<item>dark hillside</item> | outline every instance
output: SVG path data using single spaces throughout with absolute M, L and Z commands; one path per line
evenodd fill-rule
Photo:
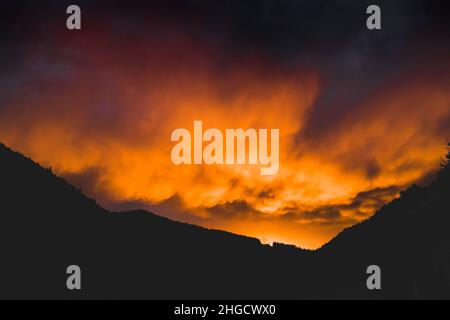
M 259 240 L 172 221 L 145 211 L 115 213 L 105 210 L 68 183 L 32 161 L 0 144 L 0 247 L 2 254 L 0 269 L 0 298 L 171 298 L 175 299 L 214 298 L 345 298 L 450 298 L 450 244 L 448 200 L 450 196 L 448 164 L 444 165 L 437 180 L 428 187 L 414 186 L 402 193 L 400 198 L 387 205 L 369 220 L 346 230 L 318 251 L 312 252 L 278 244 L 272 247 L 262 245 Z M 378 264 L 382 268 L 383 290 L 377 292 L 366 290 L 366 267 L 372 264 Z M 66 268 L 74 263 L 82 268 L 82 291 L 74 292 L 66 289 Z

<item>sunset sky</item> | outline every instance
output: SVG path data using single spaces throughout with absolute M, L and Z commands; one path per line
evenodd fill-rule
M 284 242 L 307 248 L 318 248 L 344 228 L 370 217 L 375 211 L 409 185 L 431 181 L 446 150 L 446 142 L 450 137 L 450 27 L 441 11 L 449 8 L 445 1 L 369 1 L 234 0 L 220 1 L 196 0 L 164 0 L 123 4 L 119 1 L 38 1 L 6 1 L 1 4 L 0 37 L 0 142 L 25 154 L 78 187 L 108 209 L 123 210 L 143 208 L 172 219 L 260 238 L 265 242 Z M 202 120 L 205 128 L 280 128 L 280 170 L 276 176 L 260 176 L 259 167 L 250 165 L 176 166 L 171 161 L 171 132 L 178 127 L 192 129 L 194 120 Z M 75 2 L 82 9 L 82 31 L 68 31 L 65 26 L 66 7 Z M 365 28 L 366 8 L 374 2 L 382 8 L 382 30 L 370 31 Z

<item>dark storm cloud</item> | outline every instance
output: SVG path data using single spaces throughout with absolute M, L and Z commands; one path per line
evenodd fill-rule
M 283 219 L 301 222 L 301 221 L 314 222 L 321 220 L 324 221 L 336 221 L 342 218 L 341 214 L 337 207 L 332 206 L 328 207 L 324 207 L 311 211 L 299 211 L 295 209 L 290 209 L 287 213 L 283 215 Z
M 82 9 L 83 26 L 86 31 L 99 23 L 108 25 L 112 37 L 128 33 L 160 33 L 161 38 L 171 36 L 158 28 L 162 24 L 170 25 L 196 37 L 203 37 L 203 41 L 225 43 L 230 56 L 237 55 L 247 50 L 262 52 L 269 55 L 288 67 L 292 64 L 302 63 L 321 64 L 325 63 L 324 68 L 329 69 L 337 59 L 343 67 L 360 68 L 378 58 L 385 58 L 391 54 L 409 38 L 411 34 L 444 20 L 440 12 L 446 8 L 439 7 L 440 1 L 407 0 L 395 1 L 380 0 L 375 2 L 383 8 L 383 30 L 371 34 L 365 27 L 366 9 L 374 1 L 346 0 L 315 1 L 311 0 L 235 0 L 219 1 L 197 0 L 133 1 L 81 1 L 76 2 Z M 1 55 L 2 59 L 15 58 L 20 51 L 28 49 L 27 43 L 39 41 L 45 45 L 51 45 L 52 41 L 47 35 L 58 27 L 65 28 L 65 9 L 73 1 L 30 1 L 23 0 L 2 2 L 2 40 L 0 45 L 3 49 Z
M 274 190 L 271 188 L 269 188 L 265 190 L 258 193 L 257 197 L 260 199 L 274 199 L 276 196 Z
M 375 1 L 383 10 L 383 24 L 385 31 L 374 33 L 367 32 L 365 27 L 366 9 L 374 1 L 346 0 L 315 1 L 311 0 L 236 0 L 220 1 L 198 0 L 167 0 L 159 1 L 76 1 L 82 9 L 83 25 L 86 29 L 97 23 L 109 23 L 112 37 L 126 31 L 139 32 L 159 32 L 157 25 L 164 23 L 179 27 L 196 36 L 203 36 L 206 41 L 225 41 L 230 49 L 239 51 L 245 48 L 265 49 L 269 53 L 280 56 L 285 63 L 287 57 L 303 54 L 312 59 L 319 53 L 328 59 L 333 56 L 345 54 L 351 64 L 357 64 L 362 57 L 364 49 L 370 49 L 371 56 L 391 49 L 418 29 L 443 20 L 439 12 L 445 10 L 436 5 L 429 5 L 434 1 L 412 0 L 389 1 L 385 0 Z M 2 3 L 2 34 L 11 37 L 21 32 L 26 41 L 43 32 L 60 25 L 65 28 L 65 9 L 72 1 L 34 1 L 23 1 L 7 1 Z
M 387 202 L 387 199 L 391 199 L 400 192 L 401 188 L 397 186 L 392 186 L 388 187 L 382 188 L 377 188 L 370 190 L 358 193 L 357 196 L 352 199 L 351 204 L 347 207 L 355 209 L 363 207 L 367 209 L 377 210 L 378 209 Z M 343 206 L 342 209 L 346 209 L 346 206 Z
M 278 216 L 267 214 L 258 210 L 243 200 L 233 201 L 203 209 L 215 218 L 224 218 L 227 220 L 239 219 L 240 221 L 247 220 L 253 220 L 257 221 L 266 220 L 277 220 L 316 225 L 350 225 L 356 223 L 362 219 L 367 218 L 375 211 L 379 209 L 388 202 L 400 192 L 401 188 L 397 186 L 392 186 L 383 188 L 377 188 L 359 193 L 347 203 L 320 206 L 312 210 L 303 210 L 295 207 L 283 209 L 284 214 Z
M 376 177 L 379 176 L 382 170 L 381 166 L 380 166 L 376 160 L 377 159 L 373 159 L 369 161 L 368 161 L 366 169 L 366 176 L 371 179 Z
M 365 27 L 366 9 L 373 1 L 345 0 L 316 1 L 310 0 L 235 0 L 219 1 L 197 0 L 135 1 L 93 1 L 81 0 L 76 2 L 82 9 L 83 32 L 92 32 L 100 24 L 109 30 L 111 39 L 148 34 L 166 39 L 173 36 L 173 30 L 180 30 L 191 37 L 201 39 L 206 43 L 217 44 L 223 48 L 222 56 L 216 59 L 217 68 L 227 68 L 227 64 L 240 64 L 240 55 L 253 53 L 268 57 L 287 69 L 300 65 L 319 69 L 322 75 L 323 88 L 306 128 L 299 139 L 315 139 L 327 126 L 355 108 L 373 86 L 382 81 L 391 73 L 395 71 L 401 50 L 417 32 L 423 32 L 435 25 L 441 26 L 446 25 L 445 12 L 449 5 L 441 1 L 406 0 L 396 1 L 379 0 L 375 2 L 382 7 L 383 30 L 369 33 Z M 55 30 L 68 36 L 70 32 L 65 30 L 66 8 L 73 1 L 38 1 L 2 1 L 0 28 L 0 55 L 2 70 L 0 77 L 0 97 L 5 103 L 8 97 L 21 88 L 33 73 L 47 73 L 64 72 L 76 58 L 76 52 L 66 52 L 66 61 L 61 53 L 56 54 Z M 45 51 L 53 61 L 42 65 L 42 70 L 36 70 L 33 61 L 29 61 L 30 51 L 40 55 Z M 344 94 L 352 86 L 352 96 Z
M 363 218 L 367 218 L 369 214 L 379 209 L 392 198 L 399 193 L 400 189 L 397 185 L 384 188 L 378 188 L 358 193 L 349 203 L 328 205 L 322 206 L 310 211 L 303 211 L 296 208 L 285 208 L 286 213 L 282 217 L 282 219 L 293 221 L 308 223 L 318 224 L 322 225 L 339 223 L 344 224 L 351 224 L 355 223 Z
M 236 201 L 228 202 L 224 204 L 216 205 L 212 207 L 204 209 L 215 217 L 220 217 L 230 219 L 241 219 L 258 218 L 262 218 L 264 214 L 255 209 L 248 203 L 242 200 L 238 200 Z

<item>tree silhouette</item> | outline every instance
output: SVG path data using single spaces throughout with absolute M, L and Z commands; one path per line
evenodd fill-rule
M 444 162 L 444 166 L 447 170 L 449 168 L 450 164 L 450 143 L 449 141 L 447 148 L 448 148 L 448 152 L 446 156 L 446 158 Z
M 450 142 L 448 142 L 447 146 L 448 152 L 446 156 L 442 159 L 441 164 L 441 169 L 438 176 L 441 178 L 450 176 Z

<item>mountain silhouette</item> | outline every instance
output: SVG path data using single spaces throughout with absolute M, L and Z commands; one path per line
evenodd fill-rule
M 427 187 L 413 186 L 402 193 L 399 198 L 386 205 L 371 218 L 344 231 L 319 250 L 311 251 L 281 244 L 263 245 L 256 239 L 172 221 L 146 211 L 112 212 L 104 209 L 66 181 L 29 159 L 0 144 L 0 250 L 0 298 L 79 299 L 121 298 L 130 299 L 290 299 L 312 298 L 410 299 L 427 298 L 450 298 L 450 228 L 449 207 L 450 191 L 449 154 L 435 181 Z M 82 290 L 69 291 L 66 286 L 66 268 L 71 265 L 79 265 L 82 271 Z M 377 265 L 381 268 L 382 290 L 367 290 L 366 281 L 369 276 L 366 272 L 369 265 Z

